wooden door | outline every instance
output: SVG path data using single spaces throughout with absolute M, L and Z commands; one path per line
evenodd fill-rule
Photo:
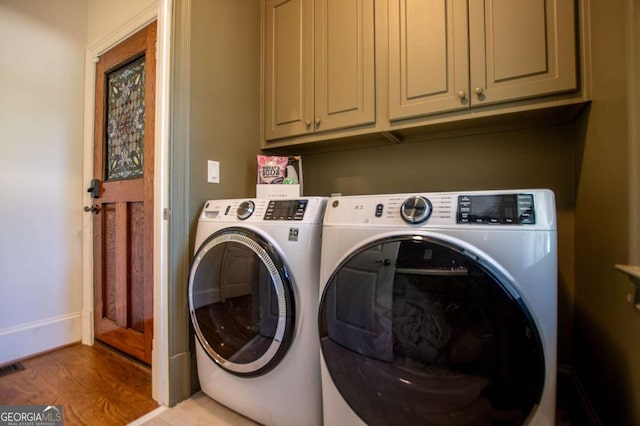
M 561 0 L 475 0 L 469 2 L 470 48 L 470 85 L 472 106 L 508 101 L 576 90 L 577 86 L 574 1 Z
M 94 164 L 94 177 L 98 184 L 92 193 L 94 218 L 94 329 L 96 338 L 146 363 L 151 364 L 153 320 L 153 221 L 154 132 L 156 45 L 156 26 L 154 22 L 102 55 L 96 65 Z
M 313 132 L 314 109 L 313 100 L 313 0 L 267 0 L 265 6 L 265 78 L 264 82 L 265 98 L 264 112 L 265 130 L 265 139 L 270 140 L 299 135 Z
M 391 120 L 402 119 L 461 109 L 469 108 L 468 31 L 467 0 L 390 0 L 389 5 L 389 115 Z
M 375 83 L 374 0 L 316 0 L 314 21 L 315 25 L 314 50 L 315 54 L 314 93 L 315 105 L 313 123 L 316 132 L 325 131 L 375 123 Z

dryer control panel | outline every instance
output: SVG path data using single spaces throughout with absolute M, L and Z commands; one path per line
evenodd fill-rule
M 534 199 L 532 194 L 494 194 L 490 195 L 458 195 L 457 218 L 456 216 L 457 223 L 467 224 L 481 224 L 530 225 L 535 224 L 535 220 Z
M 445 227 L 471 227 L 477 230 L 499 227 L 504 230 L 514 230 L 555 229 L 555 203 L 553 191 L 545 189 L 516 189 L 509 190 L 475 191 L 427 193 L 382 194 L 376 195 L 334 196 L 329 199 L 324 219 L 325 226 L 406 227 L 420 228 Z

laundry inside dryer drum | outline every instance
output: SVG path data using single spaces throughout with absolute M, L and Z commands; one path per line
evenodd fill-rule
M 355 252 L 336 269 L 326 286 L 321 303 L 319 321 L 322 354 L 333 382 L 346 402 L 368 425 L 411 424 L 464 425 L 515 425 L 524 423 L 540 401 L 545 377 L 544 356 L 540 337 L 528 310 L 507 280 L 476 257 L 448 242 L 422 237 L 403 236 L 381 240 Z

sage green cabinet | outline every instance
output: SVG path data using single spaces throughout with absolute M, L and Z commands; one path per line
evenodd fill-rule
M 374 0 L 266 0 L 264 13 L 265 23 L 264 54 L 264 132 L 266 141 L 350 127 L 375 122 L 374 21 Z
M 389 41 L 389 119 L 392 121 L 572 91 L 577 89 L 575 24 L 574 1 L 567 0 L 389 0 L 388 17 Z

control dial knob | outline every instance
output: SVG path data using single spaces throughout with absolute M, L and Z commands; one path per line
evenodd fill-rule
M 400 209 L 401 216 L 407 223 L 414 224 L 418 224 L 427 220 L 430 216 L 432 212 L 432 204 L 428 199 L 422 196 L 412 196 L 403 202 Z
M 237 215 L 240 220 L 245 220 L 251 216 L 254 212 L 255 210 L 255 206 L 254 202 L 250 200 L 246 200 L 246 201 L 241 202 L 237 210 Z

